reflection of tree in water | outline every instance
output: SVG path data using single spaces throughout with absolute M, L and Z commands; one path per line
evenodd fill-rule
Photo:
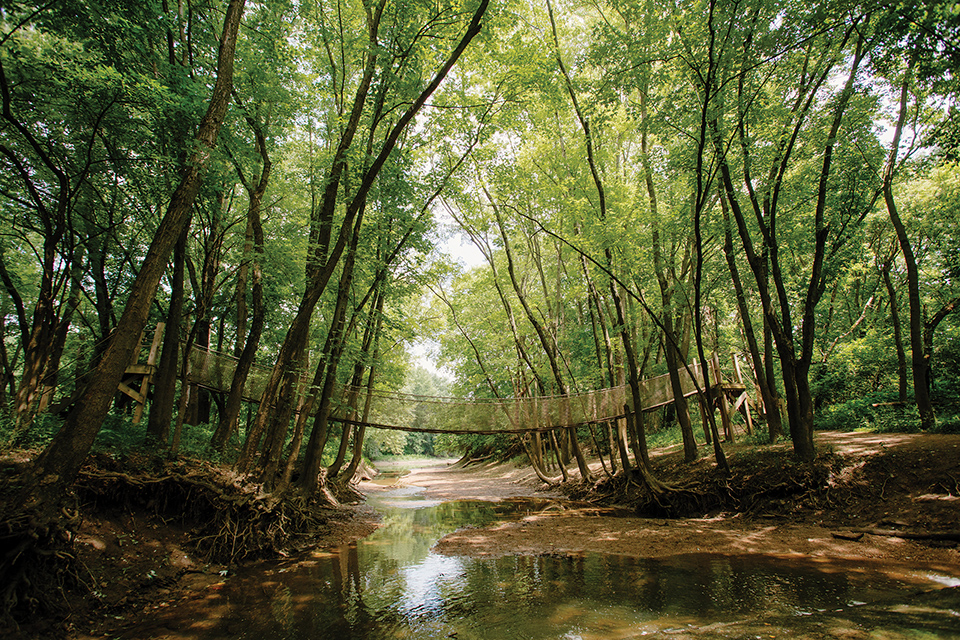
M 484 559 L 437 556 L 429 550 L 440 536 L 462 526 L 490 524 L 518 505 L 460 501 L 421 509 L 386 509 L 385 527 L 362 541 L 337 548 L 317 562 L 277 571 L 274 577 L 234 599 L 235 616 L 242 619 L 246 637 L 292 638 L 321 636 L 346 640 L 365 638 L 485 638 L 500 637 L 555 638 L 579 628 L 616 637 L 633 634 L 644 625 L 700 624 L 741 619 L 760 613 L 790 613 L 793 609 L 834 609 L 853 597 L 846 574 L 819 570 L 815 564 L 758 557 L 699 554 L 656 559 L 643 559 L 595 554 L 520 556 Z
M 340 598 L 338 604 L 343 605 L 351 596 L 351 592 L 359 596 L 361 592 L 361 575 L 358 551 L 356 541 L 336 548 L 336 555 L 331 557 L 331 567 L 333 579 L 333 585 Z
M 570 617 L 621 605 L 644 613 L 646 618 L 670 617 L 687 620 L 703 616 L 731 619 L 736 616 L 786 607 L 822 608 L 842 605 L 848 589 L 844 575 L 823 573 L 813 569 L 747 557 L 697 556 L 664 560 L 592 555 L 520 556 L 465 562 L 461 582 L 471 596 L 468 603 L 457 601 L 451 613 L 461 614 L 469 611 L 491 622 L 507 616 L 516 621 L 526 618 L 536 620 Z M 503 603 L 510 603 L 509 612 L 504 612 Z

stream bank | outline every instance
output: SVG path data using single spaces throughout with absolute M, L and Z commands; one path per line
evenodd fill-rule
M 952 539 L 909 539 L 892 534 L 948 534 L 958 526 L 960 436 L 885 434 L 818 434 L 819 447 L 842 460 L 824 492 L 774 498 L 756 503 L 758 508 L 740 513 L 719 511 L 685 519 L 644 518 L 608 513 L 601 497 L 572 487 L 588 500 L 575 505 L 554 488 L 546 491 L 530 471 L 506 465 L 479 465 L 463 469 L 444 463 L 414 470 L 390 485 L 363 483 L 371 504 L 386 491 L 419 495 L 427 505 L 465 499 L 480 499 L 485 504 L 514 497 L 534 498 L 543 504 L 506 518 L 485 507 L 471 507 L 471 511 L 491 511 L 496 517 L 462 526 L 451 521 L 449 530 L 430 543 L 432 558 L 477 558 L 484 562 L 529 557 L 537 573 L 556 559 L 562 564 L 597 553 L 620 558 L 634 570 L 649 559 L 718 558 L 748 558 L 762 555 L 800 564 L 811 563 L 833 574 L 850 573 L 896 576 L 912 609 L 897 615 L 938 637 L 950 637 L 958 622 L 957 588 L 936 589 L 958 578 L 960 556 Z M 224 594 L 243 587 L 237 575 L 284 575 L 318 563 L 312 554 L 239 566 L 209 565 L 197 560 L 187 543 L 187 532 L 139 511 L 88 512 L 75 547 L 97 585 L 97 600 L 88 607 L 77 606 L 66 630 L 41 628 L 23 637 L 54 637 L 213 638 L 197 622 L 227 616 Z M 809 611 L 809 619 L 822 622 L 804 627 L 809 637 L 832 637 L 840 629 L 848 637 L 869 637 L 860 627 L 890 626 L 890 610 L 905 607 L 904 598 L 885 604 L 880 600 L 845 611 Z M 315 539 L 315 549 L 347 549 L 342 565 L 352 572 L 349 547 L 375 541 L 367 535 L 381 524 L 378 513 L 368 505 L 354 505 L 330 518 L 329 529 Z M 672 629 L 670 638 L 691 634 L 739 638 L 750 632 L 789 629 L 790 616 L 777 623 L 757 617 Z M 754 491 L 760 490 L 766 464 L 776 464 L 776 448 L 727 447 L 733 468 L 747 471 Z M 656 451 L 654 464 L 662 478 L 674 473 L 703 484 L 713 468 L 709 457 L 691 465 L 681 465 L 676 450 Z M 939 575 L 940 585 L 932 585 L 928 575 Z

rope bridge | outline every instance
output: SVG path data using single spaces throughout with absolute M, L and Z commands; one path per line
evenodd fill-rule
M 626 416 L 634 411 L 632 394 L 626 385 L 583 393 L 561 396 L 515 397 L 496 399 L 422 396 L 340 385 L 333 392 L 334 404 L 331 420 L 388 429 L 421 432 L 464 434 L 522 433 L 609 422 Z M 237 363 L 234 356 L 195 346 L 189 352 L 188 383 L 217 392 L 229 393 Z M 128 377 L 121 385 L 121 390 L 136 400 L 140 414 L 156 367 L 157 347 L 164 327 L 159 324 L 145 365 L 135 361 L 128 369 Z M 674 395 L 668 374 L 641 381 L 641 411 L 650 411 L 674 402 Z M 254 364 L 247 378 L 242 395 L 245 401 L 259 403 L 272 369 Z M 692 396 L 704 384 L 699 365 L 690 365 L 688 370 L 681 370 L 680 379 L 683 396 Z M 734 412 L 746 398 L 744 385 L 721 384 L 725 392 L 741 395 L 743 399 L 735 405 Z M 711 379 L 720 383 L 719 360 L 715 357 L 709 368 Z M 362 422 L 358 417 L 366 411 L 366 418 Z
M 356 387 L 338 384 L 333 391 L 334 406 L 330 419 L 357 424 L 362 423 L 357 417 L 370 401 L 364 424 L 379 428 L 408 431 L 458 434 L 471 433 L 484 434 L 529 432 L 607 422 L 624 417 L 634 409 L 632 395 L 627 385 L 582 393 L 562 396 L 512 397 L 499 399 L 423 396 Z M 195 346 L 190 353 L 190 383 L 216 391 L 229 391 L 237 361 L 231 356 Z M 673 393 L 668 374 L 641 381 L 642 411 L 649 411 L 673 402 Z M 244 399 L 251 402 L 259 402 L 271 369 L 255 365 L 248 376 L 243 395 Z M 686 397 L 696 394 L 697 390 L 690 373 L 681 370 L 681 386 Z M 702 389 L 703 383 L 699 365 L 691 365 L 690 369 Z

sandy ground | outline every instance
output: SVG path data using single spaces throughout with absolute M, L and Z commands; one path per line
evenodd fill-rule
M 450 555 L 498 556 L 516 554 L 573 553 L 592 551 L 640 557 L 707 552 L 729 554 L 768 554 L 801 555 L 816 559 L 861 559 L 924 568 L 960 578 L 960 551 L 954 546 L 942 546 L 890 536 L 865 534 L 858 540 L 843 539 L 857 530 L 879 526 L 883 521 L 865 522 L 866 510 L 850 504 L 850 513 L 812 514 L 796 518 L 772 516 L 749 517 L 739 514 L 669 520 L 610 515 L 590 506 L 558 501 L 538 514 L 487 528 L 470 528 L 450 534 L 438 542 L 435 551 Z M 500 465 L 484 465 L 463 469 L 447 463 L 414 469 L 397 481 L 398 485 L 423 487 L 425 497 L 444 500 L 469 499 L 498 500 L 515 497 L 563 498 L 557 491 L 547 491 L 530 470 Z M 940 463 L 952 464 L 960 473 L 960 436 L 937 436 L 909 434 L 818 433 L 818 446 L 850 457 L 851 464 L 882 452 L 886 455 L 910 448 L 912 461 L 926 449 Z M 909 495 L 898 501 L 873 506 L 870 515 L 882 519 L 886 512 L 900 524 L 924 526 L 926 511 L 936 506 L 940 519 L 956 515 L 954 529 L 960 529 L 960 498 L 948 492 L 942 495 Z M 381 490 L 383 486 L 365 482 L 360 489 L 368 493 Z

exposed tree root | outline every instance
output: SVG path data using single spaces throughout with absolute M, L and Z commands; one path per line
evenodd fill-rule
M 68 591 L 90 588 L 83 568 L 72 551 L 73 536 L 81 520 L 81 510 L 119 508 L 147 512 L 168 521 L 173 520 L 188 530 L 196 555 L 214 563 L 231 563 L 250 558 L 285 554 L 308 547 L 317 535 L 325 533 L 336 500 L 327 492 L 310 501 L 291 490 L 280 496 L 263 493 L 259 485 L 245 484 L 222 470 L 196 462 L 165 462 L 144 457 L 122 463 L 110 457 L 96 456 L 81 472 L 66 507 L 41 506 L 24 509 L 11 507 L 17 488 L 12 482 L 0 488 L 0 628 L 17 628 L 18 622 L 39 616 L 56 620 L 68 605 Z
M 571 497 L 601 504 L 621 505 L 631 508 L 639 515 L 654 517 L 697 517 L 711 512 L 722 511 L 754 513 L 779 510 L 779 506 L 789 504 L 792 508 L 825 506 L 833 500 L 829 479 L 838 459 L 831 456 L 822 456 L 813 464 L 800 464 L 777 454 L 765 459 L 760 455 L 749 464 L 734 466 L 729 477 L 704 461 L 697 465 L 681 465 L 653 468 L 657 481 L 654 485 L 638 476 L 621 472 L 610 478 L 604 478 L 593 485 L 566 486 L 567 492 Z
M 284 553 L 304 545 L 310 536 L 321 530 L 333 504 L 323 493 L 321 502 L 309 500 L 293 491 L 287 491 L 280 495 L 262 493 L 260 485 L 244 484 L 211 468 L 170 466 L 165 475 L 158 476 L 100 469 L 89 469 L 82 472 L 77 484 L 77 491 L 83 501 L 98 507 L 121 506 L 145 508 L 165 518 L 175 518 L 190 529 L 192 542 L 200 556 L 210 561 L 230 563 L 254 557 Z
M 37 618 L 58 617 L 70 605 L 65 591 L 85 583 L 83 568 L 72 553 L 71 531 L 80 522 L 76 510 L 67 509 L 43 511 L 33 508 L 12 514 L 6 506 L 0 514 L 0 547 L 3 551 L 0 560 L 0 629 L 6 628 L 17 629 L 22 621 Z

